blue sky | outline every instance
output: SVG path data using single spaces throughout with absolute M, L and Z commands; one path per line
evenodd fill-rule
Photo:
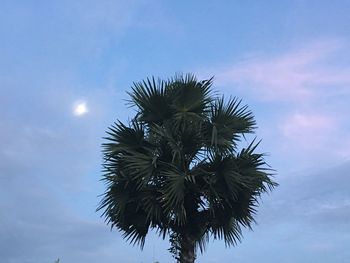
M 0 0 L 0 208 L 0 260 L 6 263 L 37 263 L 52 262 L 59 257 L 64 262 L 152 262 L 152 258 L 161 262 L 173 262 L 167 251 L 168 244 L 151 234 L 143 252 L 125 243 L 117 231 L 110 231 L 95 210 L 102 192 L 100 144 L 106 128 L 116 120 L 127 120 L 134 112 L 125 106 L 126 92 L 134 82 L 153 75 L 164 78 L 172 76 L 177 72 L 193 72 L 200 78 L 215 76 L 214 87 L 227 96 L 234 95 L 242 98 L 254 112 L 258 125 L 257 136 L 263 140 L 259 150 L 268 153 L 267 160 L 277 171 L 276 179 L 281 185 L 271 195 L 265 195 L 257 216 L 258 225 L 246 232 L 242 243 L 234 248 L 226 249 L 223 243 L 218 241 L 210 244 L 205 255 L 198 257 L 198 262 L 305 262 L 327 262 L 342 263 L 350 261 L 350 253 L 346 245 L 350 243 L 350 131 L 350 51 L 349 23 L 350 1 L 342 1 L 201 1 L 14 1 Z M 82 115 L 74 115 L 74 107 L 79 102 L 85 102 L 88 112 Z

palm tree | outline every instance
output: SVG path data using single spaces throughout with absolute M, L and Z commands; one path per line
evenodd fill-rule
M 238 150 L 238 144 L 245 134 L 253 133 L 256 126 L 253 114 L 235 98 L 225 100 L 212 90 L 212 79 L 197 81 L 193 75 L 177 76 L 166 81 L 150 79 L 134 84 L 130 94 L 130 104 L 136 108 L 136 115 L 128 125 L 118 121 L 108 129 L 106 141 L 103 145 L 104 163 L 103 179 L 106 183 L 106 189 L 98 209 L 102 211 L 107 223 L 121 231 L 126 239 L 142 248 L 149 229 L 155 229 L 164 240 L 168 235 L 171 245 L 170 251 L 180 263 L 190 263 L 195 261 L 197 249 L 203 252 L 210 238 L 223 239 L 228 246 L 236 244 L 242 237 L 241 227 L 251 228 L 256 207 L 261 193 L 271 190 L 277 185 L 271 178 L 271 171 L 267 166 L 261 153 L 254 153 L 258 144 L 254 140 L 245 148 Z

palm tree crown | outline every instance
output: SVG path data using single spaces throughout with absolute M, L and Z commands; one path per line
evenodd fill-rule
M 203 251 L 210 238 L 223 239 L 227 245 L 235 245 L 241 238 L 241 227 L 251 227 L 260 194 L 274 188 L 277 184 L 271 180 L 271 170 L 267 167 L 262 154 L 255 152 L 257 143 L 251 142 L 248 147 L 238 150 L 238 143 L 245 134 L 253 133 L 256 126 L 253 114 L 235 98 L 225 100 L 212 90 L 212 79 L 199 81 L 191 74 L 177 76 L 166 81 L 150 79 L 134 84 L 130 94 L 130 102 L 137 110 L 136 115 L 127 126 L 121 122 L 117 122 L 107 130 L 107 142 L 103 144 L 104 164 L 104 172 L 103 179 L 106 183 L 106 191 L 97 210 L 102 210 L 107 223 L 123 232 L 124 237 L 132 243 L 143 247 L 149 229 L 155 229 L 164 238 L 169 234 L 171 245 L 170 250 L 180 262 L 194 262 L 196 249 Z

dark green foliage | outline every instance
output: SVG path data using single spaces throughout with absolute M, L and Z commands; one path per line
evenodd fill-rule
M 253 133 L 256 124 L 252 113 L 235 98 L 225 101 L 223 97 L 217 97 L 211 87 L 213 79 L 198 81 L 190 74 L 165 81 L 151 79 L 135 84 L 130 94 L 130 103 L 137 109 L 137 113 L 128 126 L 118 121 L 107 131 L 107 142 L 103 144 L 104 164 L 104 172 L 103 179 L 106 183 L 107 189 L 97 210 L 102 210 L 107 223 L 121 231 L 126 239 L 143 247 L 149 229 L 156 229 L 164 239 L 168 234 L 173 247 L 169 250 L 176 255 L 192 243 L 203 252 L 210 237 L 224 240 L 228 246 L 234 245 L 241 240 L 241 227 L 251 227 L 260 195 L 278 185 L 271 180 L 271 174 L 264 161 L 263 155 L 255 152 L 257 144 L 253 141 L 246 149 L 238 150 L 238 143 L 245 133 Z

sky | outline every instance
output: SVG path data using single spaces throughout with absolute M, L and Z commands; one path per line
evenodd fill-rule
M 196 74 L 199 79 L 214 77 L 214 88 L 226 96 L 236 96 L 242 98 L 256 116 L 258 127 L 256 135 L 262 142 L 258 150 L 267 154 L 266 160 L 276 171 L 275 179 L 280 185 L 275 191 L 262 197 L 253 231 L 245 231 L 243 241 L 235 247 L 227 249 L 222 241 L 210 242 L 205 255 L 198 255 L 198 263 L 256 262 L 344 263 L 350 260 L 350 198 L 350 53 L 350 2 L 346 0 L 322 1 L 309 0 L 233 1 L 151 1 L 118 0 L 82 1 L 0 0 L 0 261 L 6 263 L 36 263 L 53 262 L 59 257 L 62 263 L 77 262 L 94 263 L 131 262 L 174 262 L 167 250 L 169 244 L 150 232 L 143 251 L 126 243 L 118 231 L 110 229 L 95 211 L 104 188 L 101 178 L 101 144 L 107 128 L 117 120 L 126 121 L 135 113 L 124 104 L 132 83 L 150 76 L 168 78 L 179 72 Z

